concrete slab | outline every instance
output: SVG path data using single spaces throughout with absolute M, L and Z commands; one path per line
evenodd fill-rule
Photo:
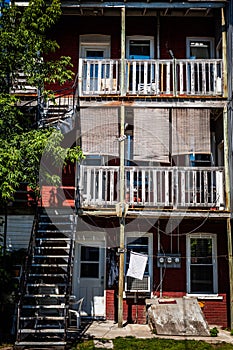
M 203 336 L 193 335 L 189 336 L 185 335 L 178 335 L 174 336 L 168 335 L 162 335 L 154 334 L 150 329 L 149 325 L 134 324 L 130 324 L 124 323 L 123 328 L 118 328 L 117 322 L 109 321 L 93 321 L 84 333 L 83 336 L 85 338 L 91 338 L 100 340 L 103 339 L 113 339 L 120 336 L 121 337 L 132 336 L 136 338 L 154 338 L 167 339 L 182 340 L 186 339 L 191 340 L 200 340 L 215 344 L 224 342 L 228 343 L 233 344 L 233 336 L 231 336 L 229 331 L 223 330 L 218 327 L 219 332 L 217 337 Z M 216 325 L 209 325 L 210 329 L 217 326 Z
M 158 335 L 183 335 L 206 336 L 210 335 L 209 331 L 209 327 L 207 323 L 200 307 L 197 301 L 197 299 L 184 297 L 185 298 L 179 298 L 171 299 L 171 303 L 168 299 L 159 300 L 161 299 L 155 299 L 152 304 L 148 309 L 148 321 L 151 327 L 155 330 Z

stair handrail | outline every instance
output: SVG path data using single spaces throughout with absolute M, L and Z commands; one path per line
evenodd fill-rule
M 33 249 L 35 245 L 35 235 L 38 224 L 38 208 L 36 205 L 36 208 L 32 227 L 31 232 L 29 243 L 24 263 L 22 267 L 22 273 L 20 277 L 18 298 L 17 307 L 17 315 L 16 336 L 18 340 L 19 330 L 19 326 L 21 310 L 23 295 L 24 297 L 26 287 L 28 272 L 32 261 Z
M 76 217 L 74 213 L 73 213 L 72 217 L 72 221 L 71 228 L 72 226 L 70 241 L 70 246 L 68 262 L 67 271 L 67 283 L 65 295 L 65 302 L 66 306 L 65 311 L 66 312 L 65 317 L 65 338 L 67 334 L 68 322 L 69 311 L 70 297 L 72 293 L 72 285 L 73 265 L 74 258 L 75 238 L 75 233 Z

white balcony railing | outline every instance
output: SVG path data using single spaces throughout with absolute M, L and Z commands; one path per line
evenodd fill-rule
M 156 207 L 160 208 L 167 207 L 173 208 L 182 207 L 186 208 L 191 207 L 223 209 L 225 204 L 224 193 L 224 172 L 222 168 L 212 167 L 213 168 L 199 167 L 127 167 L 125 169 L 125 201 L 133 206 L 141 206 Z M 107 166 L 98 167 L 88 166 L 80 166 L 80 173 L 79 190 L 81 207 L 106 207 L 116 205 L 119 201 L 119 167 Z
M 202 59 L 144 60 L 134 60 L 132 59 L 123 61 L 124 80 L 120 76 L 122 60 L 110 59 L 80 59 L 79 64 L 79 92 L 80 96 L 99 95 L 120 95 L 122 92 L 127 95 L 172 96 L 222 96 L 223 91 L 222 59 Z

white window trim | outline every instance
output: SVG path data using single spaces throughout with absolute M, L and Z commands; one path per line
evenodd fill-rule
M 214 38 L 210 37 L 187 37 L 186 40 L 186 57 L 189 58 L 190 58 L 190 42 L 193 41 L 203 41 L 210 42 L 210 59 L 214 58 Z
M 129 46 L 130 40 L 149 40 L 150 42 L 150 59 L 153 59 L 154 57 L 154 37 L 152 36 L 141 36 L 135 35 L 133 36 L 127 36 L 126 39 L 126 58 L 129 58 Z
M 186 236 L 186 254 L 187 258 L 186 261 L 186 274 L 187 294 L 188 296 L 205 297 L 209 298 L 211 294 L 215 299 L 218 295 L 218 278 L 217 257 L 217 236 L 216 234 L 206 233 L 194 233 Z M 190 270 L 191 258 L 190 239 L 193 238 L 197 238 L 212 239 L 212 250 L 213 272 L 213 292 L 212 294 L 208 293 L 208 294 L 203 293 L 203 294 L 191 292 Z
M 111 37 L 109 35 L 93 34 L 83 34 L 85 35 L 80 35 L 79 39 L 80 39 L 79 47 L 80 57 L 82 58 L 86 58 L 86 52 L 89 50 L 95 50 L 93 51 L 103 50 L 104 52 L 104 58 L 110 58 L 111 41 Z
M 153 233 L 148 233 L 134 232 L 130 232 L 125 234 L 125 247 L 127 248 L 126 243 L 127 245 L 127 238 L 131 237 L 136 239 L 143 236 L 148 237 L 148 264 L 149 268 L 150 284 L 150 289 L 152 293 L 153 279 L 153 240 Z M 126 255 L 125 257 L 125 264 L 126 262 Z

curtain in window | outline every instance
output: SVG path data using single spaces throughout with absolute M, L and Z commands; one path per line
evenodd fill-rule
M 142 108 L 134 108 L 134 144 L 133 148 L 134 156 L 133 155 L 134 161 L 152 161 L 164 163 L 169 163 L 169 109 Z
M 191 154 L 211 154 L 210 135 L 210 109 L 198 109 L 184 108 L 178 109 L 172 109 L 172 155 Z
M 105 107 L 101 108 L 91 108 L 81 109 L 80 114 L 80 126 L 81 134 L 80 132 L 81 146 L 84 154 L 89 155 L 106 155 L 119 156 L 119 142 L 117 138 L 119 134 L 118 129 L 118 108 L 112 108 Z

